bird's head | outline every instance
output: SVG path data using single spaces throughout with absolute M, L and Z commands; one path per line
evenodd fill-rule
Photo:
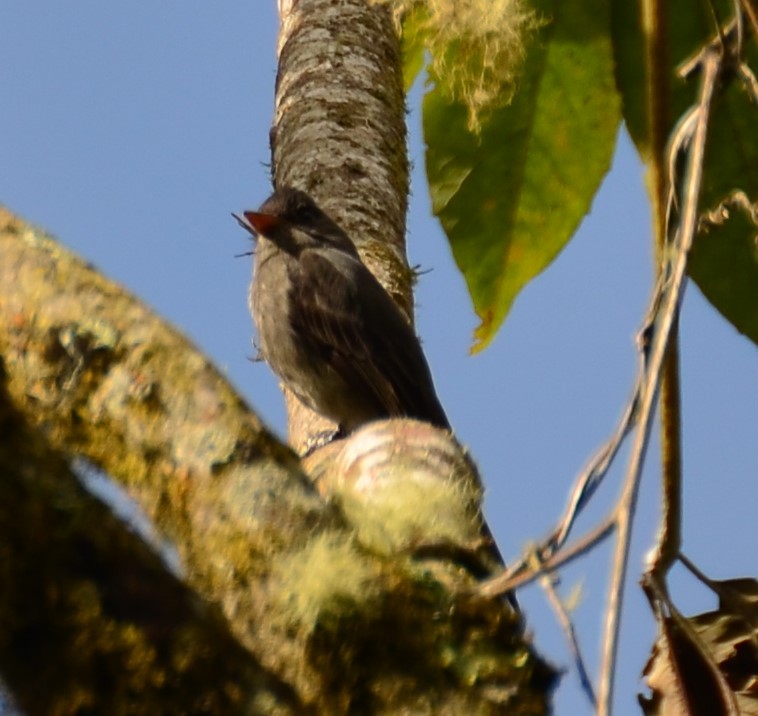
M 302 191 L 289 187 L 280 187 L 263 203 L 257 211 L 245 211 L 242 218 L 234 214 L 239 223 L 252 234 L 264 237 L 287 252 L 297 252 L 307 248 L 314 248 L 330 246 L 357 256 L 354 244 L 347 235 L 330 217 L 326 215 L 309 195 Z

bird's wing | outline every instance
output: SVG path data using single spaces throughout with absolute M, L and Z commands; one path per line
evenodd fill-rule
M 447 428 L 448 422 L 435 394 L 430 372 L 417 338 L 408 321 L 370 271 L 357 259 L 338 251 L 317 249 L 305 251 L 300 256 L 299 269 L 304 275 L 295 283 L 297 293 L 291 297 L 291 316 L 304 337 L 346 378 L 349 384 L 369 395 L 390 415 L 404 415 L 422 419 Z

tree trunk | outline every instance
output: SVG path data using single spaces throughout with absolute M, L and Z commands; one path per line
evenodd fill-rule
M 274 122 L 271 132 L 272 170 L 275 186 L 291 185 L 306 191 L 354 240 L 365 262 L 409 316 L 413 315 L 412 292 L 413 273 L 408 267 L 405 252 L 405 226 L 409 185 L 409 169 L 406 147 L 405 108 L 399 44 L 387 9 L 359 0 L 334 2 L 330 0 L 280 0 L 279 66 L 277 75 Z M 290 441 L 298 452 L 305 452 L 314 435 L 330 427 L 288 394 Z

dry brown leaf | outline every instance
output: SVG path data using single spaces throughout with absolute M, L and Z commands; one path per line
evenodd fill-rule
M 758 716 L 758 581 L 751 579 L 735 579 L 718 582 L 709 581 L 709 585 L 719 596 L 719 609 L 688 618 L 674 614 L 659 620 L 659 636 L 644 671 L 651 692 L 651 697 L 639 697 L 645 716 L 715 716 L 737 714 L 741 716 Z

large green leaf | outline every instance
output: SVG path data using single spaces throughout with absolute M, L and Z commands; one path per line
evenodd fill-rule
M 419 2 L 403 17 L 401 42 L 402 50 L 403 74 L 404 88 L 406 92 L 410 90 L 422 69 L 424 64 L 426 38 L 423 26 L 428 17 L 428 13 L 424 4 Z
M 730 218 L 721 225 L 700 232 L 695 241 L 689 264 L 689 273 L 708 300 L 741 332 L 758 344 L 758 225 L 747 220 L 745 212 L 737 208 L 730 208 Z M 706 152 L 705 172 L 700 205 L 701 210 L 708 211 L 717 208 L 734 190 L 741 189 L 754 204 L 758 201 L 758 107 L 749 101 L 743 90 L 735 82 L 716 104 Z M 751 65 L 758 70 L 758 53 L 752 53 L 754 60 Z
M 690 274 L 709 301 L 740 331 L 758 344 L 758 249 L 756 245 L 757 228 L 740 210 L 732 210 L 727 221 L 699 234 L 694 244 L 689 267 Z M 742 190 L 754 204 L 758 199 L 758 107 L 750 101 L 739 80 L 732 76 L 717 95 L 712 113 L 700 206 L 701 211 L 714 210 L 735 190 Z M 617 80 L 623 99 L 624 118 L 643 160 L 649 161 L 645 76 L 639 3 L 622 0 L 613 0 L 613 31 Z M 685 111 L 698 100 L 699 76 L 686 83 L 677 76 L 676 68 L 714 35 L 715 27 L 707 5 L 686 0 L 673 0 L 669 3 L 668 34 L 670 125 L 672 129 Z M 758 72 L 758 47 L 754 38 L 746 48 L 746 57 L 754 72 Z M 722 19 L 730 17 L 731 3 L 726 0 L 717 0 L 717 12 Z
M 474 351 L 483 348 L 490 341 L 507 314 L 518 292 L 550 263 L 569 240 L 588 209 L 611 160 L 620 119 L 619 101 L 613 79 L 609 5 L 586 0 L 567 0 L 543 3 L 537 9 L 546 22 L 531 43 L 513 103 L 484 115 L 479 135 L 467 129 L 467 110 L 435 88 L 425 95 L 423 111 L 427 169 L 434 210 L 442 222 L 457 262 L 467 282 L 481 325 L 476 329 Z

